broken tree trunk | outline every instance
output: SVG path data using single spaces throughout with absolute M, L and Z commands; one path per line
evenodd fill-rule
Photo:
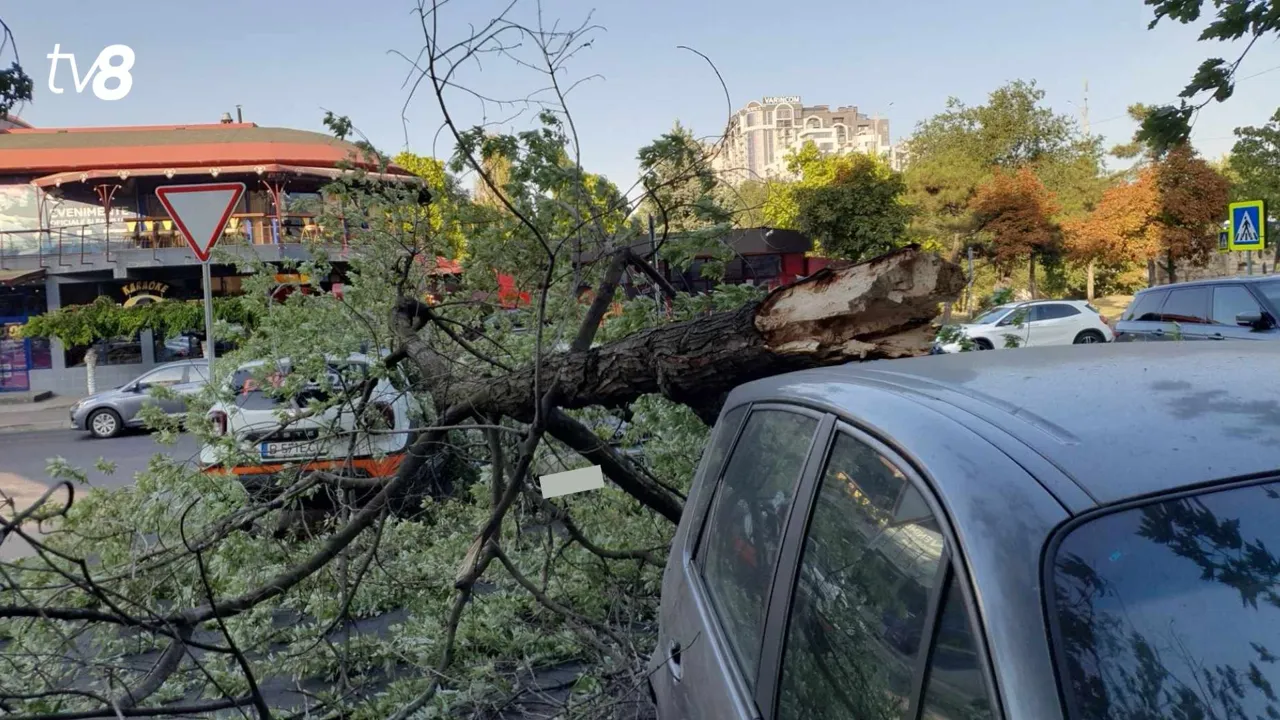
M 744 382 L 795 369 L 871 359 L 923 354 L 927 347 L 930 323 L 937 315 L 939 303 L 955 299 L 965 284 L 960 267 L 911 246 L 863 263 L 817 273 L 804 280 L 773 292 L 757 304 L 654 328 L 588 350 L 550 355 L 541 363 L 537 387 L 548 388 L 553 382 L 559 387 L 558 408 L 575 409 L 591 406 L 623 407 L 646 394 L 658 393 L 692 408 L 703 421 L 712 424 L 728 391 Z M 481 413 L 496 413 L 526 422 L 532 419 L 536 405 L 533 367 L 491 377 L 461 376 L 417 334 L 408 332 L 421 308 L 412 300 L 401 305 L 400 336 L 410 357 L 433 378 L 432 385 L 450 407 L 465 406 Z

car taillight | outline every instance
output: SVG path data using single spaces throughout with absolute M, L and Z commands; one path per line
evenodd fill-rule
M 220 411 L 214 411 L 209 414 L 209 418 L 213 425 L 215 434 L 219 436 L 224 436 L 227 434 L 228 422 L 227 413 Z
M 1105 315 L 1101 315 L 1100 313 L 1100 318 L 1103 324 L 1110 325 L 1110 321 L 1108 317 Z

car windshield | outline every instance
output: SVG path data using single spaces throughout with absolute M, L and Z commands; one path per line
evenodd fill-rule
M 1059 671 L 1072 720 L 1099 720 L 1122 717 L 1167 718 L 1280 717 L 1280 702 L 1273 690 L 1280 682 L 1280 626 L 1280 483 L 1273 482 L 1169 499 L 1099 517 L 1071 530 L 1053 556 L 1051 614 Z
M 972 321 L 972 324 L 995 324 L 1009 312 L 1013 306 L 1001 306 L 988 311 Z
M 1257 284 L 1258 289 L 1263 293 L 1271 307 L 1280 307 L 1280 280 L 1269 281 L 1261 282 Z

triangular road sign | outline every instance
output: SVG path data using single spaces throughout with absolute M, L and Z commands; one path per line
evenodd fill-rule
M 203 262 L 208 262 L 212 250 L 220 238 L 231 215 L 245 191 L 244 183 L 226 183 L 166 186 L 157 188 L 156 195 L 197 257 Z
M 1257 244 L 1258 240 L 1257 230 L 1254 226 L 1249 213 L 1241 213 L 1241 219 L 1235 233 L 1237 243 L 1246 245 Z

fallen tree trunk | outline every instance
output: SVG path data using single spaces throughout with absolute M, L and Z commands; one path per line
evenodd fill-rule
M 849 361 L 918 355 L 927 349 L 928 328 L 941 302 L 953 300 L 964 287 L 964 276 L 958 266 L 911 246 L 857 265 L 823 270 L 806 279 L 777 290 L 758 303 L 640 332 L 621 340 L 582 351 L 550 355 L 541 363 L 538 387 L 558 386 L 557 406 L 565 410 L 592 406 L 623 407 L 646 394 L 657 393 L 693 409 L 703 421 L 712 424 L 729 390 L 744 382 L 800 368 L 840 364 Z M 419 307 L 412 301 L 401 306 L 400 335 L 410 356 L 433 378 L 434 391 L 445 396 L 445 406 L 466 406 L 480 413 L 496 413 L 529 422 L 536 407 L 534 368 L 488 377 L 460 376 L 412 330 Z

